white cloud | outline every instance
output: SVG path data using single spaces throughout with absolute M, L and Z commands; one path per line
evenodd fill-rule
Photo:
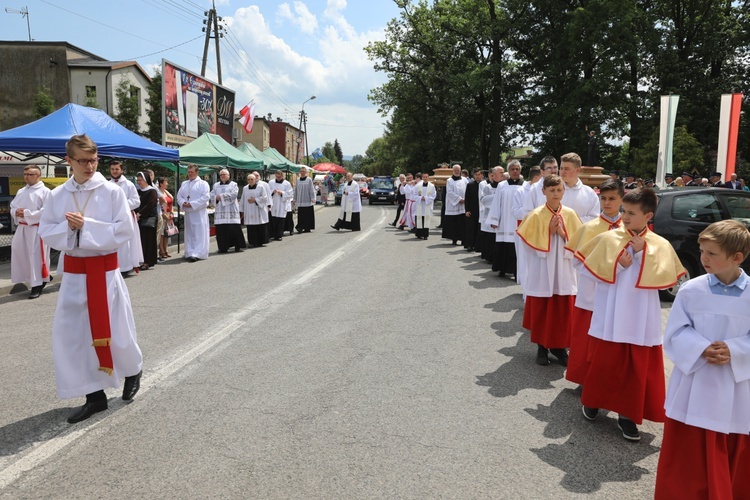
M 312 34 L 318 26 L 317 17 L 311 13 L 306 5 L 300 1 L 295 1 L 294 4 L 294 13 L 293 13 L 288 3 L 280 4 L 277 10 L 277 16 L 280 21 L 288 20 L 294 25 L 298 26 L 303 33 Z

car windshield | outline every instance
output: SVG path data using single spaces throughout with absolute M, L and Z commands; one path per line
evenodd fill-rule
M 392 190 L 393 188 L 393 183 L 389 181 L 373 181 L 371 185 L 371 189 L 375 189 Z

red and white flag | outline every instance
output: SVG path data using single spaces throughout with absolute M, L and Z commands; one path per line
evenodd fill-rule
M 253 128 L 254 121 L 255 107 L 255 103 L 251 102 L 240 110 L 240 116 L 239 121 L 247 133 L 251 133 Z

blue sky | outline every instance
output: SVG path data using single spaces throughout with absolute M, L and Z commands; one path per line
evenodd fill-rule
M 384 119 L 367 99 L 369 90 L 385 81 L 384 76 L 375 72 L 362 49 L 368 42 L 382 39 L 387 22 L 400 14 L 393 0 L 309 0 L 305 1 L 237 0 L 216 0 L 217 11 L 227 25 L 229 33 L 221 42 L 223 85 L 235 91 L 237 110 L 253 98 L 258 114 L 271 114 L 297 124 L 301 103 L 314 94 L 318 98 L 307 103 L 309 144 L 311 151 L 328 141 L 339 140 L 345 155 L 363 154 L 372 140 L 382 135 Z M 5 0 L 3 7 L 19 10 L 28 7 L 32 39 L 40 41 L 65 41 L 109 60 L 136 60 L 151 75 L 161 64 L 162 57 L 199 74 L 204 41 L 201 29 L 204 10 L 210 9 L 211 1 L 189 0 Z M 28 40 L 27 24 L 20 14 L 0 12 L 0 31 L 4 40 Z M 207 77 L 216 82 L 216 59 L 212 47 L 207 66 Z

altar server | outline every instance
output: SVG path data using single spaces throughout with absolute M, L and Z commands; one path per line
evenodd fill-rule
M 338 220 L 335 225 L 330 226 L 338 231 L 343 228 L 357 231 L 361 230 L 360 220 L 361 204 L 359 185 L 353 181 L 352 173 L 347 173 L 345 184 L 342 195 L 341 207 Z
M 586 272 L 597 279 L 596 294 L 589 332 L 588 366 L 581 396 L 583 415 L 587 420 L 595 420 L 601 407 L 618 413 L 618 426 L 624 438 L 630 441 L 640 441 L 640 432 L 637 426 L 645 419 L 656 422 L 664 422 L 665 385 L 662 346 L 662 330 L 661 307 L 658 290 L 672 287 L 685 272 L 671 244 L 663 238 L 650 231 L 647 226 L 656 208 L 657 202 L 656 194 L 650 188 L 641 188 L 628 192 L 623 198 L 622 227 L 599 235 L 578 250 L 575 256 L 582 262 Z
M 177 202 L 183 212 L 185 231 L 185 250 L 184 255 L 188 262 L 194 262 L 208 258 L 210 241 L 209 224 L 207 209 L 210 199 L 210 189 L 208 183 L 198 177 L 199 171 L 198 166 L 194 164 L 189 164 L 187 171 L 188 180 L 182 183 L 177 195 Z
M 497 189 L 501 182 L 504 171 L 504 167 L 496 166 L 488 173 L 488 182 L 480 187 L 480 195 L 479 199 L 480 207 L 480 234 L 479 241 L 481 258 L 491 263 L 494 256 L 496 229 L 492 227 L 488 220 L 488 216 L 496 194 Z
M 140 232 L 136 230 L 132 238 L 124 243 L 118 250 L 118 259 L 120 272 L 126 276 L 135 269 L 137 273 L 142 262 L 144 262 L 144 258 L 141 239 Z M 113 160 L 110 164 L 110 181 L 120 187 L 125 194 L 134 223 L 137 229 L 137 218 L 135 211 L 139 208 L 141 201 L 137 187 L 129 180 L 123 176 L 123 171 L 121 161 Z
M 421 181 L 413 187 L 416 236 L 425 240 L 428 239 L 434 205 L 434 201 L 437 195 L 437 191 L 433 183 L 429 182 L 429 173 L 423 173 Z
M 28 299 L 34 299 L 39 297 L 47 283 L 51 281 L 49 248 L 38 234 L 38 226 L 44 209 L 45 203 L 51 192 L 41 181 L 41 171 L 38 166 L 29 165 L 24 168 L 23 174 L 26 185 L 20 189 L 10 204 L 10 212 L 14 223 L 18 226 L 11 242 L 11 283 L 28 283 L 32 286 Z
M 306 167 L 300 167 L 300 175 L 294 187 L 293 196 L 293 202 L 297 209 L 297 214 L 298 222 L 296 228 L 297 232 L 311 232 L 315 227 L 315 222 L 314 207 L 316 200 L 315 188 L 312 179 L 307 175 L 308 171 Z
M 578 217 L 573 210 L 560 204 L 564 193 L 563 180 L 558 176 L 553 174 L 544 179 L 543 193 L 547 200 L 545 204 L 532 210 L 525 218 L 517 230 L 526 247 L 527 268 L 535 270 L 526 274 L 524 290 L 526 296 L 523 319 L 523 327 L 531 331 L 531 341 L 538 345 L 536 363 L 542 365 L 549 364 L 548 353 L 552 353 L 561 365 L 566 366 L 568 358 L 566 350 L 570 341 L 570 316 L 573 308 L 576 291 L 576 276 L 572 263 L 573 255 L 564 248 L 570 235 L 574 234 L 582 225 Z
M 465 194 L 467 183 L 467 179 L 461 176 L 461 167 L 457 164 L 452 167 L 452 176 L 447 180 L 445 204 L 446 204 L 445 215 L 443 222 L 442 238 L 452 240 L 452 244 L 457 245 L 458 240 L 462 241 L 465 237 L 465 228 L 466 218 L 464 205 L 465 203 Z
M 521 176 L 521 166 L 519 160 L 513 160 L 508 164 L 507 169 L 509 179 L 500 183 L 498 187 L 487 219 L 491 227 L 496 230 L 492 270 L 502 277 L 513 275 L 514 280 L 517 273 L 517 261 L 515 244 L 516 236 L 516 230 L 520 223 L 513 214 L 512 207 L 515 192 L 523 189 L 524 182 Z
M 402 230 L 406 227 L 410 230 L 414 228 L 414 205 L 415 199 L 413 195 L 413 188 L 416 182 L 412 174 L 410 172 L 406 179 L 406 183 L 399 187 L 399 191 L 403 195 L 405 200 L 403 213 L 399 221 L 399 229 Z
M 250 173 L 247 177 L 248 184 L 243 188 L 242 198 L 240 205 L 243 211 L 244 217 L 244 221 L 247 231 L 247 238 L 248 244 L 252 247 L 262 247 L 267 241 L 266 229 L 269 216 L 267 208 L 267 193 L 265 188 L 258 183 L 256 176 Z
M 66 159 L 74 175 L 53 191 L 48 200 L 40 222 L 39 233 L 50 246 L 63 252 L 59 266 L 63 275 L 53 322 L 52 345 L 58 394 L 62 398 L 86 397 L 86 403 L 67 418 L 69 423 L 79 422 L 107 409 L 108 405 L 104 388 L 118 388 L 121 380 L 125 376 L 122 400 L 131 401 L 140 387 L 142 356 L 136 340 L 136 331 L 127 286 L 118 270 L 117 249 L 134 235 L 135 227 L 124 193 L 96 171 L 98 161 L 96 144 L 85 134 L 71 137 L 66 146 Z
M 277 170 L 275 173 L 275 179 L 268 183 L 271 193 L 271 201 L 272 205 L 271 209 L 270 232 L 270 237 L 276 241 L 282 241 L 283 234 L 286 229 L 286 224 L 288 209 L 294 194 L 291 184 L 285 179 L 283 171 Z
M 740 267 L 750 251 L 750 234 L 744 224 L 733 219 L 712 224 L 699 235 L 701 262 L 707 273 L 682 285 L 672 306 L 665 333 L 664 349 L 674 363 L 665 404 L 667 417 L 657 471 L 655 496 L 657 500 L 679 498 L 697 499 L 701 498 L 730 499 L 747 498 L 750 491 L 750 285 L 750 279 Z

